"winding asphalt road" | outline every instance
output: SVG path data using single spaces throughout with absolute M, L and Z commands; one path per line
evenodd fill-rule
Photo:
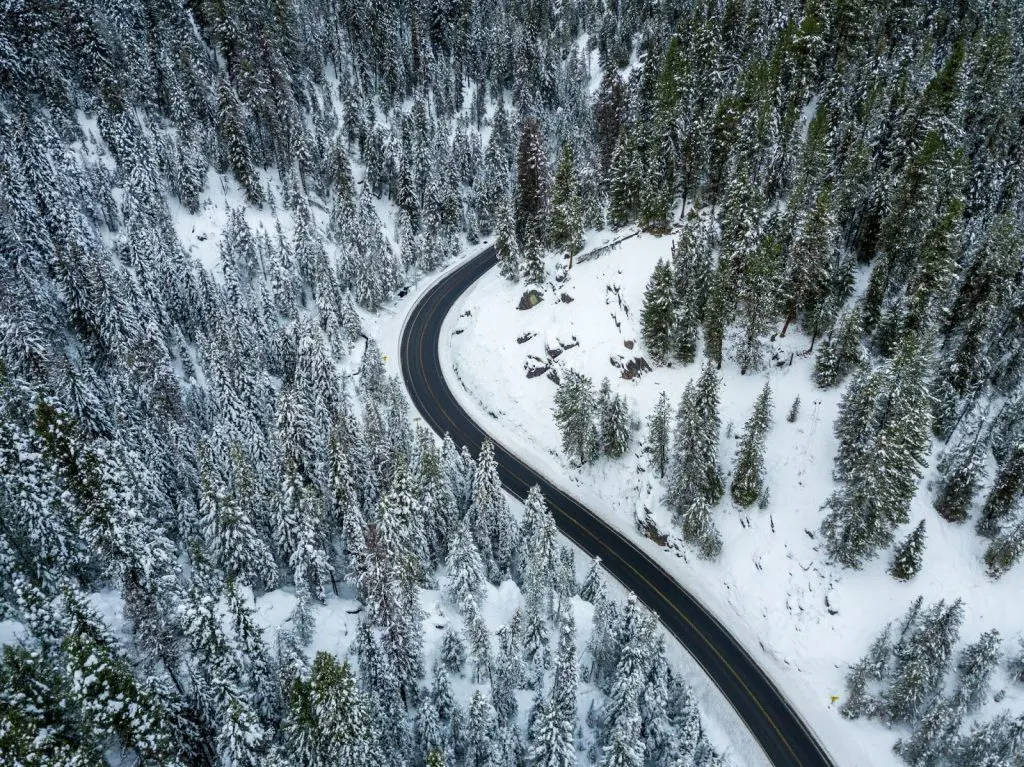
M 646 554 L 588 509 L 554 486 L 492 438 L 502 483 L 511 494 L 523 500 L 532 486 L 539 484 L 561 531 L 589 555 L 600 557 L 604 567 L 656 614 L 664 625 L 686 648 L 730 702 L 775 767 L 833 767 L 833 763 L 805 723 L 737 641 L 684 587 L 675 581 Z M 404 326 L 401 341 L 401 366 L 406 387 L 424 420 L 440 434 L 449 433 L 457 445 L 465 445 L 476 455 L 486 435 L 484 430 L 463 410 L 445 383 L 439 355 L 443 322 L 460 295 L 496 263 L 493 245 L 441 279 L 418 300 Z

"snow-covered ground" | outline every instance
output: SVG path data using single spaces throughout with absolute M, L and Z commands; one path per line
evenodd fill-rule
M 607 375 L 614 390 L 626 396 L 639 426 L 664 390 L 675 406 L 686 382 L 700 373 L 700 364 L 658 368 L 632 381 L 620 377 L 623 364 L 644 354 L 639 318 L 645 285 L 658 258 L 669 258 L 672 238 L 640 235 L 593 259 L 576 265 L 567 284 L 547 287 L 543 302 L 528 311 L 517 310 L 524 286 L 509 284 L 493 269 L 468 291 L 446 320 L 441 353 L 451 387 L 488 432 L 630 535 L 720 618 L 782 687 L 840 765 L 902 765 L 890 748 L 905 731 L 869 721 L 848 722 L 839 715 L 848 664 L 857 660 L 887 621 L 898 619 L 919 593 L 927 602 L 962 597 L 967 607 L 961 642 L 973 642 L 982 631 L 998 627 L 1007 653 L 1014 653 L 1024 622 L 1024 612 L 1016 608 L 1024 581 L 1020 567 L 994 582 L 985 575 L 981 558 L 985 546 L 970 524 L 958 527 L 945 522 L 932 509 L 928 487 L 933 477 L 937 448 L 914 502 L 905 535 L 922 517 L 928 521 L 923 570 L 909 583 L 898 583 L 886 574 L 887 554 L 856 572 L 828 565 L 818 537 L 822 506 L 833 487 L 832 468 L 836 445 L 832 427 L 843 389 L 818 390 L 810 379 L 814 356 L 805 354 L 810 340 L 794 329 L 774 344 L 780 364 L 746 376 L 728 359 L 722 367 L 720 465 L 729 473 L 738 436 L 766 380 L 774 393 L 774 423 L 767 440 L 766 463 L 770 500 L 766 509 L 737 509 L 727 495 L 713 514 L 725 542 L 719 561 L 703 562 L 682 545 L 662 547 L 638 533 L 635 520 L 648 512 L 662 531 L 671 531 L 671 519 L 662 502 L 663 485 L 648 469 L 640 449 L 645 429 L 638 427 L 628 456 L 577 468 L 559 451 L 560 437 L 551 413 L 556 385 L 545 375 L 527 378 L 527 367 L 549 359 L 548 349 L 565 346 L 554 364 L 590 375 L 596 387 Z M 993 680 L 993 691 L 1005 689 L 1005 698 L 999 705 L 989 700 L 978 715 L 983 720 L 1001 709 L 1024 710 L 1024 691 L 999 670 Z M 785 420 L 795 396 L 803 402 L 795 424 Z M 607 233 L 589 238 L 591 247 L 610 238 Z

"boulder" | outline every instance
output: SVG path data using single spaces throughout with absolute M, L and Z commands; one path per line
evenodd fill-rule
M 524 364 L 524 368 L 526 372 L 526 377 L 529 379 L 535 378 L 549 372 L 550 366 L 542 359 L 534 355 L 529 355 Z
M 528 331 L 516 338 L 517 344 L 522 344 L 527 342 L 536 336 L 536 332 Z
M 631 380 L 640 376 L 652 370 L 645 358 L 641 357 L 634 357 L 627 362 L 622 370 L 621 377 L 627 380 Z
M 535 289 L 528 289 L 522 296 L 518 305 L 518 310 L 527 310 L 532 308 L 542 301 L 542 296 L 540 292 Z

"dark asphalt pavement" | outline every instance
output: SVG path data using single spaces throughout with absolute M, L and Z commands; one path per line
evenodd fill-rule
M 561 532 L 591 556 L 599 556 L 605 568 L 640 599 L 682 643 L 728 699 L 775 767 L 834 767 L 813 734 L 738 642 L 692 595 L 631 542 L 574 499 L 545 480 L 493 439 L 501 480 L 508 491 L 523 500 L 531 486 L 540 485 Z M 496 263 L 493 245 L 440 280 L 421 297 L 406 322 L 401 341 L 401 366 L 406 387 L 422 418 L 440 434 L 449 433 L 458 446 L 466 445 L 476 456 L 485 437 L 485 431 L 464 411 L 446 385 L 439 358 L 442 323 L 459 296 Z

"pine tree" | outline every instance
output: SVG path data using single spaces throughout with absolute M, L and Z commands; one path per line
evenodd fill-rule
M 242 108 L 233 89 L 227 82 L 222 82 L 218 90 L 218 128 L 226 147 L 227 163 L 245 192 L 247 201 L 257 206 L 262 204 L 263 196 L 258 176 L 251 158 L 251 152 L 243 121 Z
M 797 420 L 801 402 L 799 394 L 795 397 L 787 416 L 787 422 L 793 423 Z
M 830 272 L 829 263 L 837 234 L 831 195 L 829 189 L 823 189 L 818 195 L 813 208 L 798 222 L 798 232 L 790 252 L 786 278 L 786 322 L 779 335 L 785 336 L 788 326 L 798 313 L 802 314 L 804 330 L 814 339 L 827 327 L 825 307 L 828 295 Z
M 1009 526 L 991 542 L 984 554 L 984 559 L 989 575 L 995 578 L 1000 577 L 1017 563 L 1024 552 L 1024 518 Z
M 855 308 L 840 317 L 833 332 L 819 347 L 815 358 L 814 377 L 815 383 L 822 388 L 828 388 L 836 385 L 858 365 L 864 360 L 861 338 L 863 332 L 859 309 Z
M 490 681 L 492 677 L 492 664 L 491 637 L 482 616 L 478 614 L 471 618 L 467 632 L 468 636 L 469 654 L 473 661 L 473 673 L 471 678 L 474 683 L 479 684 L 486 680 Z
M 1019 761 L 1024 754 L 1024 717 L 1013 718 L 1004 712 L 981 724 L 975 724 L 968 735 L 962 736 L 953 754 L 954 767 L 998 767 Z
M 984 633 L 976 642 L 963 649 L 957 664 L 959 679 L 954 697 L 969 713 L 977 710 L 982 704 L 989 690 L 989 681 L 1002 655 L 1000 646 L 1001 639 L 998 631 L 994 629 Z
M 937 767 L 943 757 L 948 754 L 955 740 L 963 718 L 963 708 L 958 700 L 944 698 L 940 696 L 932 701 L 915 727 L 910 739 L 898 741 L 894 749 L 907 764 L 917 767 Z
M 630 440 L 630 415 L 625 400 L 621 395 L 614 394 L 601 407 L 598 415 L 600 424 L 600 437 L 603 453 L 610 458 L 618 458 L 625 454 L 628 449 Z
M 465 663 L 467 655 L 465 644 L 460 634 L 454 627 L 450 627 L 445 633 L 442 642 L 441 657 L 446 670 L 453 673 L 461 673 Z M 437 677 L 440 667 L 435 667 L 435 687 Z
M 528 118 L 524 124 L 520 140 L 518 154 L 517 177 L 518 198 L 516 208 L 516 230 L 520 240 L 524 245 L 524 250 L 528 250 L 526 245 L 528 232 L 533 234 L 538 244 L 544 241 L 546 229 L 547 201 L 547 159 L 540 130 L 539 122 L 534 118 Z
M 720 420 L 718 412 L 718 375 L 709 363 L 696 383 L 691 382 L 684 390 L 677 413 L 672 455 L 669 472 L 669 485 L 666 501 L 685 530 L 689 530 L 688 539 L 700 545 L 706 551 L 715 551 L 721 544 L 710 520 L 709 507 L 721 498 L 724 488 L 717 460 Z
M 908 521 L 908 508 L 916 489 L 928 444 L 928 394 L 923 384 L 924 358 L 915 338 L 909 336 L 903 343 L 897 357 L 881 370 L 856 376 L 843 399 L 835 426 L 840 445 L 836 459 L 837 475 L 844 480 L 844 486 L 825 502 L 830 511 L 821 525 L 830 557 L 845 566 L 856 567 L 891 541 L 895 527 Z
M 319 652 L 314 659 L 309 680 L 297 683 L 292 695 L 291 713 L 285 727 L 293 754 L 309 764 L 317 766 L 342 763 L 356 765 L 367 765 L 371 763 L 375 739 L 369 710 L 347 664 L 341 664 L 329 653 Z
M 639 767 L 643 764 L 644 746 L 641 736 L 640 697 L 642 693 L 648 667 L 647 649 L 644 645 L 649 620 L 639 612 L 635 597 L 631 595 L 627 605 L 620 631 L 622 650 L 616 665 L 614 683 L 610 692 L 603 716 L 605 727 L 604 747 L 600 764 L 607 767 Z
M 1000 466 L 988 495 L 982 508 L 977 527 L 978 533 L 990 537 L 996 536 L 1001 523 L 1011 514 L 1014 505 L 1024 489 L 1024 441 L 1015 446 Z
M 731 490 L 733 500 L 740 506 L 749 506 L 761 495 L 764 479 L 764 440 L 771 423 L 771 411 L 772 407 L 770 386 L 766 384 L 755 403 L 753 413 L 744 428 L 744 432 L 740 439 L 740 446 L 737 454 Z
M 583 228 L 581 204 L 572 151 L 569 146 L 565 145 L 555 173 L 549 217 L 548 236 L 552 246 L 568 255 L 570 268 L 574 256 L 583 248 Z
M 522 276 L 526 285 L 543 286 L 546 280 L 546 270 L 543 255 L 541 241 L 533 229 L 529 227 L 520 241 L 522 258 L 521 263 Z
M 711 280 L 703 317 L 703 328 L 706 357 L 720 369 L 722 362 L 724 337 L 731 318 L 731 313 L 729 309 L 732 279 L 726 259 L 720 259 Z
M 709 251 L 702 241 L 705 232 L 698 225 L 686 224 L 673 245 L 671 263 L 674 282 L 674 292 L 675 310 L 673 340 L 674 354 L 679 361 L 686 364 L 694 361 L 697 349 L 698 330 L 704 317 L 709 282 L 713 272 Z
M 753 247 L 753 252 L 746 256 L 742 271 L 739 299 L 742 310 L 743 323 L 740 342 L 734 350 L 734 356 L 740 367 L 741 374 L 762 369 L 764 365 L 765 345 L 762 339 L 775 315 L 776 298 L 781 245 L 778 237 L 770 230 L 761 235 Z
M 865 656 L 852 666 L 846 677 L 847 697 L 840 708 L 840 713 L 846 718 L 851 719 L 874 715 L 879 703 L 875 698 L 867 693 L 868 683 L 881 681 L 885 676 L 892 651 L 892 645 L 890 637 L 890 627 L 888 624 L 873 642 Z
M 550 767 L 569 767 L 577 763 L 575 732 L 577 725 L 577 696 L 578 674 L 575 641 L 575 628 L 570 614 L 566 613 L 559 618 L 560 625 L 558 646 L 550 698 L 538 714 L 532 732 L 532 743 L 528 757 L 532 764 Z
M 889 574 L 898 580 L 905 581 L 912 579 L 920 570 L 925 543 L 925 520 L 921 520 L 914 530 L 896 549 L 889 570 Z
M 626 104 L 626 89 L 622 79 L 614 67 L 606 66 L 603 71 L 602 79 L 594 108 L 595 125 L 602 176 L 607 179 L 612 162 L 612 157 L 623 126 Z
M 563 451 L 569 456 L 582 464 L 597 457 L 600 446 L 600 434 L 594 422 L 596 402 L 591 380 L 586 376 L 569 368 L 564 373 L 555 397 L 555 407 L 554 418 L 561 431 Z
M 722 539 L 711 517 L 710 505 L 704 497 L 696 496 L 689 505 L 678 513 L 678 520 L 684 540 L 696 546 L 701 555 L 706 559 L 715 559 L 720 554 L 722 547 Z
M 675 317 L 675 298 L 673 294 L 673 281 L 670 266 L 660 258 L 645 289 L 641 318 L 643 339 L 652 359 L 658 363 L 665 363 L 670 359 L 674 348 L 673 326 Z
M 903 639 L 897 644 L 891 684 L 883 696 L 885 718 L 893 722 L 914 721 L 941 688 L 943 679 L 952 661 L 953 649 L 958 638 L 964 612 L 962 603 L 958 600 L 947 606 L 943 600 L 928 608 L 910 628 Z
M 603 584 L 600 561 L 600 557 L 595 557 L 592 561 L 579 592 L 580 598 L 591 603 L 596 603 L 599 594 L 603 588 Z
M 522 585 L 525 603 L 528 609 L 538 611 L 545 615 L 550 615 L 553 608 L 553 588 L 555 584 L 557 527 L 538 486 L 533 486 L 528 494 L 524 519 L 522 541 L 523 576 Z
M 511 204 L 506 201 L 499 210 L 495 243 L 496 254 L 499 270 L 503 277 L 513 282 L 518 281 L 523 268 L 519 242 L 515 227 L 515 216 Z
M 449 574 L 447 593 L 452 602 L 467 620 L 478 613 L 480 599 L 483 593 L 485 570 L 468 524 L 465 520 L 457 529 L 450 545 L 447 563 Z
M 629 136 L 629 131 L 623 131 L 620 135 L 611 157 L 611 164 L 608 172 L 609 202 L 608 220 L 613 229 L 618 229 L 628 224 L 634 217 L 638 207 L 640 173 L 635 143 Z
M 651 455 L 652 464 L 656 466 L 660 477 L 664 477 L 669 458 L 670 425 L 669 421 L 671 415 L 670 404 L 667 393 L 662 391 L 653 411 L 647 420 L 648 436 L 647 452 Z
M 473 473 L 471 503 L 467 514 L 476 544 L 491 581 L 497 583 L 502 575 L 511 569 L 519 535 L 516 522 L 510 511 L 501 486 L 493 444 L 485 439 Z

